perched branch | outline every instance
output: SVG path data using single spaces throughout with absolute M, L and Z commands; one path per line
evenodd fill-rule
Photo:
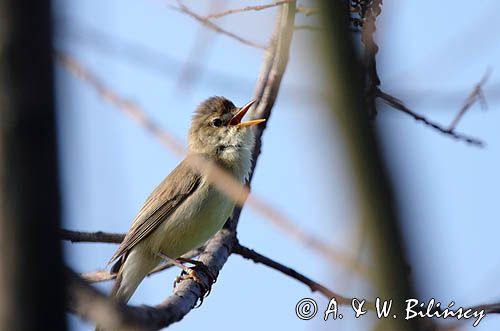
M 236 9 L 231 9 L 218 13 L 210 14 L 205 17 L 205 19 L 208 19 L 219 18 L 227 15 L 249 11 L 259 11 L 270 8 L 282 5 L 283 4 L 290 2 L 290 0 L 284 0 L 280 1 L 277 1 L 273 3 L 264 5 L 247 6 L 242 8 Z
M 447 130 L 454 131 L 458 123 L 467 110 L 478 100 L 484 109 L 486 104 L 483 92 L 483 87 L 489 78 L 491 74 L 491 70 L 488 70 L 483 77 L 480 82 L 476 84 L 464 103 L 464 104 L 455 117 Z
M 319 292 L 325 296 L 329 300 L 335 297 L 339 304 L 343 305 L 347 305 L 351 303 L 352 299 L 343 296 L 330 290 L 324 286 L 316 282 L 293 269 L 281 264 L 238 243 L 233 247 L 233 253 L 240 255 L 245 258 L 253 261 L 256 263 L 260 263 L 285 274 L 308 286 L 312 292 Z
M 65 68 L 95 89 L 102 98 L 110 103 L 119 110 L 124 112 L 161 142 L 166 147 L 179 156 L 185 156 L 185 148 L 172 135 L 158 126 L 147 114 L 143 109 L 131 100 L 123 97 L 105 85 L 92 73 L 86 68 L 75 60 L 66 55 L 56 52 L 56 59 L 60 61 Z M 291 220 L 264 200 L 253 194 L 248 199 L 247 204 L 257 212 L 262 215 L 280 230 L 305 246 L 316 251 L 330 260 L 337 261 L 351 270 L 365 276 L 370 274 L 369 270 L 358 262 L 355 258 L 349 256 L 335 249 L 318 238 L 308 233 L 298 226 Z M 245 196 L 240 194 L 242 187 L 234 178 L 218 167 L 201 159 L 197 159 L 190 166 L 210 174 L 207 178 L 213 182 L 220 190 L 226 193 L 241 205 L 245 200 Z M 257 130 L 265 129 L 265 123 L 258 125 Z M 259 118 L 271 115 L 266 113 Z M 243 188 L 247 194 L 249 188 Z M 250 114 L 257 114 L 257 109 Z M 263 94 L 259 93 L 258 97 L 262 98 Z M 255 144 L 260 146 L 260 140 Z M 267 81 L 260 84 L 267 85 Z M 269 93 L 278 93 L 271 90 Z
M 178 7 L 170 5 L 166 5 L 171 9 L 183 13 L 195 19 L 206 26 L 206 27 L 215 31 L 215 32 L 223 34 L 240 42 L 247 45 L 258 48 L 262 49 L 266 49 L 266 47 L 262 45 L 256 43 L 243 38 L 233 33 L 222 28 L 216 24 L 208 20 L 208 19 L 197 14 L 192 11 L 187 7 L 179 0 L 178 1 Z
M 411 116 L 416 120 L 421 122 L 439 131 L 440 132 L 456 139 L 464 141 L 470 144 L 475 145 L 481 147 L 485 145 L 481 140 L 461 134 L 459 134 L 454 131 L 444 127 L 436 123 L 429 120 L 422 115 L 416 113 L 411 110 L 404 105 L 402 101 L 378 89 L 377 94 L 378 98 L 379 97 L 389 105 L 394 108 L 403 112 Z
M 290 224 L 284 221 L 282 223 L 280 215 L 275 215 L 271 217 L 273 223 L 293 238 L 299 241 L 309 248 L 324 255 L 325 257 L 334 259 L 349 267 L 350 270 L 353 270 L 367 277 L 373 276 L 371 270 L 362 264 L 360 264 L 357 260 L 331 248 L 325 243 L 309 234 L 294 224 Z M 73 242 L 117 243 L 121 242 L 125 235 L 123 234 L 100 232 L 85 232 L 66 230 L 60 230 L 62 240 L 67 240 Z M 86 280 L 93 281 L 103 281 L 115 278 L 104 271 L 95 271 L 97 272 L 87 273 L 82 275 Z M 200 254 L 192 254 L 195 252 L 191 252 L 185 255 L 195 256 Z M 158 272 L 165 268 L 153 271 Z M 266 206 L 262 206 L 265 212 Z

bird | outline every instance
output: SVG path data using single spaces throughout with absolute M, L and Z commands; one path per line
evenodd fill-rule
M 207 99 L 198 106 L 194 113 L 188 135 L 188 154 L 179 164 L 151 193 L 134 219 L 129 230 L 108 264 L 115 262 L 110 271 L 117 275 L 111 294 L 113 299 L 123 303 L 127 303 L 143 279 L 166 258 L 172 260 L 185 271 L 182 276 L 177 278 L 177 282 L 187 278 L 199 281 L 195 268 L 187 268 L 181 262 L 190 262 L 198 266 L 197 261 L 179 258 L 184 254 L 193 249 L 200 247 L 220 230 L 231 214 L 236 204 L 235 200 L 219 190 L 215 186 L 204 174 L 194 169 L 190 164 L 190 160 L 197 157 L 202 157 L 217 164 L 242 184 L 246 182 L 250 173 L 252 159 L 251 152 L 255 139 L 251 126 L 264 122 L 265 118 L 243 122 L 243 118 L 256 101 L 252 100 L 242 107 L 237 107 L 229 100 L 219 95 Z

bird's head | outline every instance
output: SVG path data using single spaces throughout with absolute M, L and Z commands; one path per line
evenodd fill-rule
M 191 127 L 189 131 L 189 147 L 191 152 L 203 154 L 210 157 L 216 158 L 226 163 L 238 162 L 243 157 L 248 154 L 254 142 L 254 136 L 250 126 L 264 122 L 265 120 L 261 119 L 242 122 L 243 118 L 256 100 L 252 101 L 240 108 L 236 107 L 232 102 L 223 97 L 211 97 L 200 104 L 197 109 L 193 117 Z

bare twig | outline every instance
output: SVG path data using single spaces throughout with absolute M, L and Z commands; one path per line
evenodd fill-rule
M 124 234 L 114 233 L 109 233 L 101 231 L 93 232 L 88 232 L 76 231 L 61 229 L 59 232 L 61 239 L 70 241 L 74 243 L 79 242 L 84 242 L 107 243 L 114 243 L 118 244 L 122 242 L 122 241 L 125 236 Z
M 457 133 L 436 123 L 429 120 L 422 115 L 416 113 L 411 110 L 404 105 L 402 101 L 378 89 L 377 94 L 378 98 L 379 97 L 388 104 L 392 107 L 405 113 L 411 116 L 416 120 L 421 122 L 435 129 L 444 134 L 454 138 L 460 140 L 464 141 L 472 145 L 475 145 L 480 147 L 484 146 L 484 142 L 476 138 Z
M 319 292 L 325 296 L 329 300 L 335 297 L 339 304 L 343 305 L 347 305 L 351 303 L 352 299 L 341 295 L 332 291 L 324 286 L 316 282 L 293 269 L 275 261 L 261 254 L 238 243 L 233 247 L 233 253 L 240 255 L 245 258 L 253 261 L 256 263 L 260 263 L 285 274 L 308 286 L 312 292 Z
M 96 232 L 86 232 L 66 230 L 60 230 L 61 238 L 72 242 L 114 243 L 118 244 L 121 242 L 125 235 L 116 233 L 109 233 L 100 231 Z M 292 236 L 298 236 L 300 241 L 309 243 L 311 249 L 324 252 L 325 255 L 334 256 L 336 260 L 343 260 L 343 263 L 351 266 L 363 274 L 369 274 L 370 270 L 360 264 L 355 260 L 346 260 L 345 256 L 334 251 L 329 247 L 323 244 L 315 238 L 311 239 L 307 233 L 303 233 L 301 229 L 291 227 L 292 231 L 296 231 Z M 94 272 L 84 273 L 79 275 L 88 281 L 95 282 L 110 280 L 115 278 L 115 275 L 103 270 L 99 270 Z M 201 253 L 202 249 L 198 249 L 187 253 L 182 257 L 192 257 L 197 256 Z M 171 265 L 161 265 L 149 274 L 161 271 L 169 267 Z M 282 225 L 286 227 L 290 229 L 288 225 Z
M 463 105 L 449 126 L 448 130 L 453 131 L 462 117 L 465 113 L 475 102 L 479 100 L 480 104 L 483 108 L 486 108 L 486 103 L 483 92 L 483 87 L 489 78 L 491 74 L 491 69 L 488 69 L 481 80 L 481 81 L 476 84 L 468 96 Z
M 213 33 L 203 25 L 199 25 L 197 30 L 193 37 L 192 44 L 189 51 L 185 57 L 182 64 L 179 69 L 179 73 L 170 95 L 176 96 L 182 93 L 187 99 L 194 89 L 192 87 L 204 77 L 207 65 L 206 58 L 209 57 L 216 44 L 214 41 L 217 36 L 218 35 Z M 209 1 L 210 5 L 210 10 L 217 10 L 223 7 L 228 0 L 223 0 L 221 1 Z M 192 63 L 197 63 L 197 65 L 193 67 Z M 201 53 L 204 57 L 199 57 Z
M 56 51 L 56 58 L 71 72 L 94 88 L 102 98 L 110 103 L 119 110 L 123 111 L 155 137 L 169 149 L 179 156 L 184 156 L 186 152 L 183 146 L 171 135 L 156 124 L 139 105 L 129 99 L 122 97 L 104 84 L 90 71 L 74 59 Z M 370 274 L 369 270 L 353 258 L 323 242 L 318 238 L 306 232 L 279 211 L 264 200 L 253 194 L 248 199 L 247 204 L 266 219 L 286 234 L 297 240 L 307 247 L 315 250 L 329 259 L 337 261 L 352 270 L 366 276 Z M 240 206 L 245 200 L 248 188 L 244 187 L 231 176 L 215 165 L 203 159 L 193 159 L 190 165 L 196 169 L 209 174 L 207 178 L 215 184 L 217 188 L 231 196 Z M 265 124 L 260 124 L 257 130 L 265 129 Z M 239 194 L 243 188 L 245 194 Z M 256 114 L 258 109 L 251 113 Z M 270 114 L 262 114 L 268 116 Z
M 187 7 L 179 0 L 177 2 L 178 6 L 166 5 L 171 9 L 185 14 L 195 19 L 206 26 L 208 28 L 225 35 L 238 41 L 244 44 L 254 47 L 262 49 L 266 49 L 266 47 L 257 43 L 250 41 L 235 34 L 222 28 L 216 24 L 212 22 L 206 18 L 199 15 L 195 13 Z
M 218 18 L 228 15 L 238 13 L 249 11 L 259 11 L 270 8 L 282 5 L 283 4 L 290 2 L 290 0 L 283 0 L 281 1 L 277 1 L 273 3 L 264 5 L 246 6 L 242 8 L 235 9 L 231 9 L 218 13 L 210 14 L 205 17 L 205 19 L 209 19 Z

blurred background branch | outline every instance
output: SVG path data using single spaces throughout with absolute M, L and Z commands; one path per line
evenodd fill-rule
M 332 118 L 337 124 L 346 148 L 346 156 L 350 165 L 355 187 L 355 193 L 362 222 L 368 227 L 368 240 L 375 263 L 374 283 L 376 297 L 393 298 L 396 315 L 404 316 L 405 299 L 416 297 L 409 275 L 406 260 L 405 245 L 401 236 L 401 224 L 398 218 L 397 206 L 394 199 L 391 179 L 387 174 L 377 136 L 372 128 L 367 110 L 367 103 L 363 101 L 363 78 L 365 74 L 360 63 L 348 28 L 349 14 L 338 2 L 323 2 L 321 7 L 324 14 L 324 24 L 327 29 L 323 50 L 325 66 L 332 92 L 328 100 L 331 107 Z M 405 330 L 422 330 L 417 320 L 406 321 L 401 318 L 395 319 L 389 318 L 379 322 L 383 324 L 382 329 Z
M 60 224 L 60 208 L 58 160 L 54 103 L 54 90 L 53 69 L 51 58 L 51 1 L 0 1 L 0 253 L 0 330 L 45 330 L 48 326 L 54 330 L 66 330 L 64 310 L 64 294 L 61 247 L 57 234 Z

